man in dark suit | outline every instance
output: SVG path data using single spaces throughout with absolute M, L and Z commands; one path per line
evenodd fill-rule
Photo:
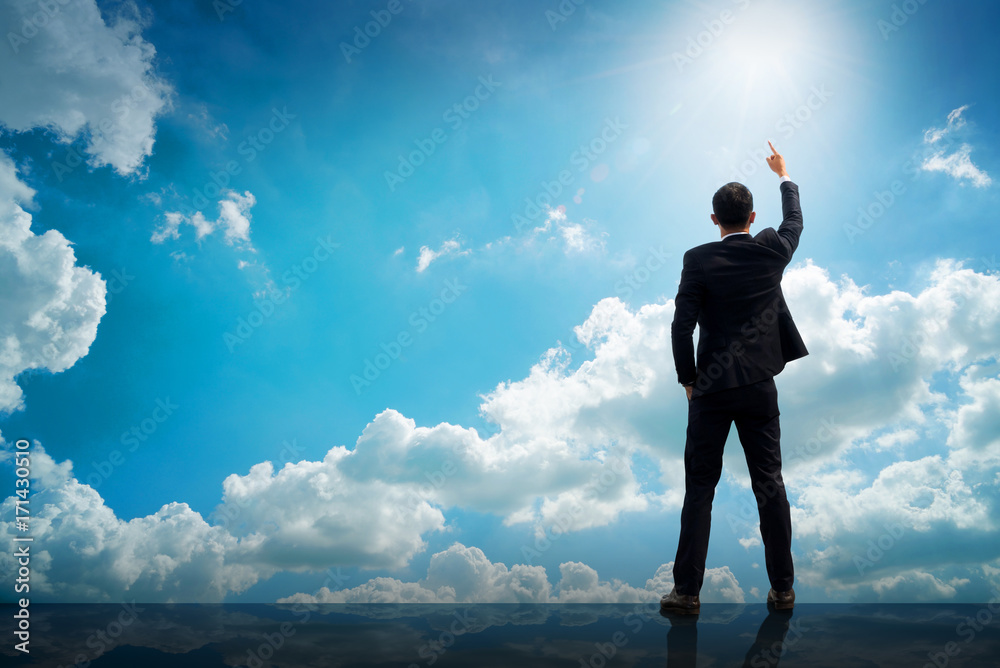
M 685 451 L 685 494 L 678 547 L 673 570 L 674 589 L 660 600 L 664 612 L 698 614 L 700 607 L 699 593 L 703 582 L 715 488 L 721 476 L 724 444 L 734 421 L 744 450 L 757 503 L 767 571 L 771 587 L 766 601 L 776 609 L 792 609 L 794 602 L 790 515 L 781 473 L 779 413 L 774 378 L 788 362 L 809 354 L 788 311 L 780 286 L 782 275 L 797 247 L 803 226 L 797 186 L 789 178 L 783 158 L 769 143 L 773 154 L 766 159 L 770 169 L 780 177 L 783 219 L 779 229 L 767 228 L 752 237 L 748 231 L 755 218 L 751 192 L 740 183 L 728 183 L 714 194 L 712 219 L 723 239 L 696 247 L 685 253 L 671 330 L 673 354 L 679 382 L 686 388 L 689 406 Z M 696 323 L 700 327 L 696 361 L 692 336 Z

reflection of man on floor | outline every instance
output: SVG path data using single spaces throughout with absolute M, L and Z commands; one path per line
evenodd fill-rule
M 767 166 L 780 177 L 783 219 L 778 229 L 766 228 L 752 237 L 748 231 L 755 218 L 752 194 L 742 183 L 727 183 L 714 194 L 712 220 L 719 228 L 722 239 L 686 251 L 671 330 L 673 354 L 680 384 L 684 385 L 689 402 L 685 456 L 685 492 L 678 547 L 673 569 L 674 589 L 661 600 L 661 609 L 684 614 L 698 614 L 710 532 L 712 501 L 722 470 L 723 450 L 731 425 L 735 422 L 758 504 L 766 568 L 771 587 L 766 600 L 778 609 L 791 609 L 794 603 L 790 515 L 781 473 L 779 412 L 774 378 L 788 362 L 808 354 L 785 303 L 780 284 L 783 272 L 797 247 L 803 226 L 797 186 L 788 176 L 784 159 L 772 146 Z M 693 342 L 694 325 L 700 327 L 696 360 Z
M 754 641 L 744 656 L 743 668 L 777 668 L 786 650 L 797 641 L 802 629 L 794 629 L 792 638 L 786 643 L 786 636 L 788 632 L 793 610 L 772 610 L 761 623 Z M 696 668 L 698 661 L 697 641 L 698 643 L 697 617 L 663 612 L 671 621 L 670 629 L 667 634 L 667 668 Z M 707 657 L 714 661 L 720 661 L 723 657 L 713 652 Z

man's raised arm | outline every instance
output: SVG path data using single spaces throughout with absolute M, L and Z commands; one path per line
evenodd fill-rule
M 779 238 L 786 249 L 789 261 L 797 247 L 803 227 L 803 219 L 800 206 L 798 188 L 788 174 L 783 156 L 778 153 L 770 141 L 769 145 L 773 154 L 766 159 L 769 168 L 781 178 L 780 188 L 782 196 L 782 206 L 783 220 L 777 231 Z

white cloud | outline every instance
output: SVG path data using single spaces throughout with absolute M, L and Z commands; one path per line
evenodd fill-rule
M 253 247 L 250 240 L 250 211 L 256 203 L 254 195 L 247 190 L 242 194 L 232 190 L 225 190 L 223 199 L 219 203 L 219 215 L 216 221 L 208 221 L 200 210 L 189 216 L 177 212 L 165 212 L 164 221 L 152 234 L 151 241 L 155 244 L 161 244 L 170 239 L 180 239 L 180 226 L 186 224 L 194 228 L 196 241 L 200 241 L 217 230 L 222 230 L 225 243 L 253 252 Z
M 897 290 L 883 295 L 872 295 L 846 277 L 835 283 L 823 269 L 810 263 L 788 270 L 783 285 L 790 307 L 811 355 L 789 365 L 777 379 L 782 410 L 783 460 L 794 481 L 818 467 L 836 461 L 851 445 L 889 431 L 929 426 L 937 406 L 948 402 L 948 396 L 931 390 L 930 379 L 942 372 L 954 373 L 975 362 L 997 356 L 1000 349 L 993 333 L 1000 324 L 1000 281 L 997 276 L 976 272 L 952 261 L 941 261 L 932 268 L 925 289 L 914 294 Z
M 416 497 L 418 483 L 402 484 L 370 476 L 352 477 L 344 472 L 345 462 L 356 456 L 341 446 L 330 450 L 321 462 L 304 461 L 286 464 L 276 472 L 270 461 L 257 464 L 244 477 L 233 473 L 223 481 L 224 496 L 217 515 L 238 519 L 231 524 L 234 532 L 255 541 L 259 561 L 286 570 L 318 570 L 334 565 L 360 565 L 367 568 L 400 568 L 426 547 L 421 535 L 444 528 L 443 514 L 424 500 Z
M 951 260 L 936 263 L 925 288 L 912 294 L 900 291 L 874 296 L 845 278 L 835 285 L 818 266 L 808 265 L 787 272 L 784 291 L 812 355 L 790 366 L 778 379 L 782 405 L 782 437 L 786 484 L 792 499 L 798 580 L 826 588 L 831 595 L 878 601 L 880 596 L 902 600 L 914 590 L 888 586 L 916 567 L 957 590 L 982 561 L 997 558 L 996 541 L 996 489 L 990 484 L 1000 464 L 989 413 L 1000 347 L 994 333 L 1000 328 L 1000 279 L 995 275 L 976 272 Z M 964 595 L 975 597 L 982 580 L 973 578 Z M 823 421 L 836 427 L 827 431 Z
M 189 122 L 196 127 L 200 128 L 207 136 L 214 138 L 220 138 L 224 141 L 228 139 L 230 130 L 226 124 L 222 122 L 216 122 L 212 117 L 204 103 L 197 105 L 196 112 L 188 113 L 187 118 Z
M 938 602 L 954 598 L 957 592 L 956 587 L 968 584 L 968 579 L 956 579 L 949 582 L 943 582 L 931 574 L 918 570 L 913 570 L 902 574 L 882 578 L 874 582 L 872 586 L 879 599 L 892 602 L 901 600 L 909 602 L 922 602 L 927 601 Z
M 447 423 L 424 428 L 392 408 L 379 413 L 350 449 L 334 446 L 321 461 L 301 461 L 276 470 L 267 462 L 225 480 L 220 515 L 239 518 L 232 535 L 255 546 L 254 561 L 271 570 L 318 570 L 335 564 L 399 569 L 425 547 L 425 534 L 444 529 L 453 509 L 499 516 L 507 526 L 527 525 L 536 538 L 613 524 L 625 513 L 679 508 L 683 493 L 683 428 L 686 404 L 678 389 L 668 342 L 672 302 L 648 304 L 634 311 L 616 297 L 601 300 L 575 332 L 588 357 L 572 367 L 569 345 L 557 344 L 521 380 L 502 382 L 483 396 L 479 414 L 493 426 L 488 437 L 474 429 Z M 946 260 L 934 266 L 921 290 L 872 294 L 846 277 L 834 282 L 825 270 L 808 262 L 787 271 L 784 291 L 811 353 L 779 375 L 785 479 L 793 506 L 797 574 L 801 582 L 827 587 L 836 596 L 878 597 L 874 583 L 891 593 L 891 580 L 917 568 L 965 596 L 984 582 L 971 571 L 996 558 L 996 482 L 1000 468 L 994 423 L 1000 307 L 1000 278 Z M 502 569 L 462 547 L 437 559 L 442 566 L 418 584 L 377 578 L 351 594 L 358 600 L 448 600 L 450 585 L 456 598 L 544 594 L 544 584 L 530 567 Z M 548 596 L 569 599 L 577 589 L 601 600 L 629 591 L 611 582 L 606 589 L 585 566 L 570 564 Z M 748 492 L 744 455 L 737 446 L 726 454 L 734 494 Z M 751 535 L 736 536 L 747 550 L 757 549 L 755 512 Z M 869 559 L 870 540 L 892 547 Z M 521 550 L 527 562 L 535 545 L 530 536 Z M 859 555 L 872 562 L 858 572 Z
M 208 220 L 200 210 L 186 216 L 179 212 L 165 212 L 163 221 L 152 233 L 150 241 L 155 244 L 162 244 L 169 240 L 181 239 L 181 226 L 188 225 L 194 229 L 197 244 L 217 231 L 221 231 L 224 242 L 241 253 L 248 254 L 237 259 L 238 269 L 249 274 L 247 279 L 254 288 L 254 297 L 264 297 L 278 290 L 271 276 L 270 268 L 265 262 L 258 260 L 251 239 L 251 210 L 257 200 L 249 190 L 241 194 L 232 190 L 225 190 L 219 204 L 219 214 L 216 220 Z M 191 256 L 176 249 L 169 254 L 178 262 L 190 260 Z
M 50 129 L 58 141 L 66 145 L 82 135 L 86 140 L 85 150 L 92 166 L 110 165 L 121 175 L 135 173 L 153 149 L 156 117 L 169 109 L 172 88 L 156 75 L 153 65 L 156 49 L 140 35 L 143 23 L 134 4 L 120 5 L 121 11 L 106 22 L 94 0 L 75 0 L 71 2 L 43 3 L 6 0 L 0 3 L 0 24 L 5 25 L 5 45 L 0 51 L 0 71 L 4 71 L 4 102 L 0 116 L 0 125 L 14 132 L 29 132 L 38 127 Z M 72 168 L 57 155 L 54 167 L 58 176 Z M 43 7 L 50 7 L 49 18 Z
M 876 438 L 873 445 L 874 449 L 879 451 L 884 450 L 888 450 L 899 449 L 903 446 L 911 444 L 919 439 L 919 433 L 914 429 L 908 428 L 880 435 Z
M 949 461 L 962 468 L 970 468 L 989 471 L 1000 467 L 1000 378 L 981 375 L 984 370 L 973 365 L 961 378 L 960 384 L 969 402 L 957 407 L 949 421 L 952 427 L 948 437 L 947 444 L 951 451 Z
M 135 600 L 142 601 L 220 601 L 228 591 L 241 592 L 261 578 L 268 578 L 275 570 L 246 558 L 255 547 L 246 540 L 238 540 L 219 527 L 210 526 L 185 503 L 168 503 L 153 515 L 126 521 L 117 518 L 95 490 L 72 477 L 72 462 L 56 463 L 37 442 L 31 448 L 32 476 L 37 482 L 32 488 L 32 536 L 34 540 L 31 581 L 33 597 L 63 602 Z M 0 522 L 0 535 L 8 542 L 18 533 L 14 526 L 14 497 L 8 497 L 0 507 L 5 519 Z M 0 557 L 0 572 L 15 572 L 13 549 L 6 549 Z
M 590 251 L 603 252 L 605 248 L 604 240 L 594 236 L 589 229 L 582 224 L 568 221 L 565 206 L 561 206 L 548 210 L 546 219 L 543 225 L 533 228 L 523 243 L 529 246 L 541 237 L 547 241 L 561 240 L 566 254 L 590 252 Z M 584 221 L 591 224 L 594 221 Z
M 550 248 L 561 248 L 566 256 L 593 253 L 604 253 L 606 247 L 604 239 L 608 233 L 594 234 L 594 221 L 584 219 L 584 224 L 567 221 L 565 207 L 561 206 L 547 211 L 545 222 L 519 237 L 505 236 L 488 242 L 475 250 L 461 247 L 461 242 L 454 238 L 444 242 L 438 250 L 425 246 L 421 246 L 417 262 L 416 271 L 420 273 L 427 269 L 434 261 L 449 255 L 459 256 L 486 251 L 501 251 L 513 248 L 520 252 L 527 250 L 538 251 Z M 400 254 L 403 248 L 395 250 L 394 256 Z
M 242 195 L 234 191 L 230 191 L 226 193 L 226 199 L 220 200 L 220 215 L 216 225 L 223 229 L 226 243 L 230 245 L 239 244 L 250 246 L 250 223 L 249 214 L 250 210 L 256 203 L 254 196 L 248 190 Z
M 963 105 L 948 114 L 946 127 L 942 128 L 932 128 L 925 131 L 924 140 L 925 143 L 932 144 L 937 142 L 950 133 L 955 130 L 965 126 L 966 122 L 962 115 L 969 105 Z
M 988 187 L 992 182 L 991 176 L 972 163 L 970 156 L 972 150 L 970 145 L 962 144 L 956 152 L 947 155 L 943 152 L 939 152 L 925 159 L 921 166 L 923 170 L 931 172 L 943 172 L 958 180 L 968 179 L 975 187 Z
M 991 177 L 971 161 L 972 146 L 963 142 L 954 153 L 947 154 L 947 149 L 935 151 L 932 155 L 925 156 L 921 164 L 921 170 L 932 172 L 943 172 L 960 181 L 964 179 L 970 181 L 976 188 L 987 187 L 992 183 Z M 924 140 L 925 145 L 933 145 L 945 138 L 949 138 L 955 131 L 964 127 L 966 122 L 962 115 L 969 105 L 965 105 L 949 113 L 946 128 L 932 128 L 925 131 Z
M 99 274 L 78 265 L 70 242 L 54 229 L 37 236 L 29 230 L 32 219 L 22 206 L 31 206 L 35 191 L 19 180 L 16 167 L 10 157 L 0 150 L 0 284 L 4 285 L 0 293 L 0 413 L 18 410 L 23 407 L 23 392 L 14 380 L 22 371 L 43 369 L 56 373 L 70 368 L 87 353 L 96 336 L 97 326 L 105 311 L 106 286 Z
M 515 564 L 509 568 L 504 564 L 491 562 L 480 549 L 456 543 L 447 549 L 432 556 L 426 578 L 417 582 L 407 582 L 385 577 L 375 578 L 353 588 L 332 591 L 325 587 L 312 594 L 301 593 L 280 599 L 279 603 L 534 603 L 613 603 L 656 602 L 673 588 L 672 574 L 673 562 L 661 565 L 641 589 L 618 580 L 606 581 L 600 579 L 596 570 L 580 562 L 565 562 L 559 566 L 560 579 L 553 588 L 543 567 Z M 705 602 L 744 603 L 744 593 L 735 577 L 727 567 L 707 569 L 700 599 Z
M 427 269 L 433 262 L 442 257 L 450 255 L 465 255 L 471 251 L 461 249 L 461 243 L 456 239 L 449 239 L 444 242 L 438 250 L 434 250 L 425 245 L 420 248 L 416 269 L 417 273 L 421 273 Z M 401 250 L 399 248 L 397 255 Z

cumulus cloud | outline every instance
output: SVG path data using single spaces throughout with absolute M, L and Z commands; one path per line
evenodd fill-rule
M 1000 350 L 992 333 L 1000 323 L 1000 281 L 996 275 L 977 272 L 954 261 L 940 261 L 930 270 L 926 287 L 913 295 L 899 290 L 875 296 L 845 276 L 835 282 L 825 270 L 808 262 L 787 272 L 783 286 L 791 310 L 809 348 L 811 355 L 790 365 L 777 379 L 783 409 L 783 444 L 785 465 L 795 475 L 808 476 L 815 465 L 833 463 L 853 443 L 866 442 L 891 431 L 932 426 L 933 410 L 949 400 L 945 394 L 931 390 L 930 380 L 940 372 L 956 373 L 974 363 L 995 357 Z
M 504 564 L 491 562 L 480 549 L 456 543 L 447 549 L 432 556 L 426 578 L 417 582 L 404 582 L 393 578 L 379 577 L 352 588 L 332 591 L 325 587 L 312 594 L 301 593 L 280 599 L 279 603 L 317 604 L 334 603 L 605 603 L 654 602 L 673 588 L 672 574 L 673 562 L 661 565 L 641 589 L 618 580 L 606 581 L 600 579 L 596 570 L 581 562 L 567 562 L 559 565 L 560 578 L 555 587 L 550 583 L 544 567 L 519 564 L 508 567 Z M 727 567 L 707 569 L 701 599 L 707 602 L 744 603 L 744 593 L 735 577 Z
M 140 35 L 144 25 L 134 4 L 124 4 L 119 13 L 105 20 L 95 0 L 49 3 L 6 0 L 0 3 L 0 24 L 5 25 L 6 43 L 0 51 L 0 68 L 5 74 L 2 84 L 4 103 L 0 112 L 0 126 L 14 132 L 29 132 L 38 127 L 50 130 L 59 142 L 67 144 L 83 136 L 90 166 L 109 165 L 122 175 L 134 174 L 153 149 L 156 117 L 169 109 L 173 89 L 156 74 L 153 63 L 156 49 Z M 75 165 L 70 161 L 57 159 L 53 164 L 59 178 Z
M 32 475 L 37 482 L 32 488 L 32 535 L 34 542 L 32 565 L 32 593 L 39 598 L 63 602 L 135 600 L 170 602 L 195 601 L 220 601 L 228 591 L 241 592 L 261 578 L 269 577 L 274 570 L 246 558 L 255 546 L 250 541 L 237 539 L 219 527 L 210 526 L 185 503 L 168 503 L 152 515 L 127 521 L 119 519 L 94 489 L 72 478 L 72 462 L 56 463 L 37 442 L 31 447 Z M 14 525 L 15 497 L 8 497 L 0 506 L 4 519 L 0 524 L 0 535 L 10 548 L 14 536 L 19 535 Z M 16 570 L 12 548 L 0 555 L 0 572 L 11 573 Z
M 392 408 L 381 412 L 368 424 L 352 448 L 334 446 L 321 461 L 298 461 L 277 469 L 267 462 L 225 479 L 218 515 L 238 519 L 227 528 L 234 541 L 254 546 L 252 558 L 263 570 L 319 570 L 334 565 L 400 569 L 425 547 L 426 534 L 444 529 L 453 511 L 493 514 L 512 527 L 526 524 L 537 542 L 521 549 L 526 563 L 550 536 L 614 524 L 625 513 L 679 508 L 683 495 L 683 428 L 686 403 L 678 390 L 669 347 L 670 300 L 632 309 L 617 298 L 602 299 L 574 332 L 580 348 L 557 342 L 521 380 L 502 382 L 482 397 L 480 416 L 494 427 L 486 432 L 448 423 L 422 427 Z M 995 424 L 1000 277 L 944 260 L 933 266 L 922 289 L 878 294 L 807 262 L 786 272 L 785 295 L 812 354 L 790 366 L 778 377 L 786 480 L 793 508 L 797 576 L 801 582 L 826 587 L 836 596 L 894 597 L 913 591 L 899 585 L 916 569 L 955 589 L 955 598 L 972 595 L 987 582 L 980 565 L 997 562 L 996 491 L 1000 473 Z M 426 578 L 416 583 L 377 578 L 338 595 L 353 600 L 570 600 L 578 590 L 597 600 L 621 600 L 626 584 L 604 583 L 584 565 L 567 561 L 554 585 L 535 566 L 492 564 L 472 548 L 456 546 L 436 556 Z M 727 450 L 728 491 L 751 499 L 742 451 Z M 754 508 L 749 521 L 731 525 L 745 549 L 759 552 Z M 735 601 L 737 589 L 720 574 L 719 591 L 731 588 Z
M 949 582 L 943 582 L 931 574 L 917 570 L 913 570 L 897 575 L 879 579 L 871 585 L 880 599 L 892 601 L 902 600 L 914 602 L 939 601 L 953 599 L 957 592 L 955 587 L 968 584 L 969 580 L 956 578 Z
M 241 504 L 243 516 L 254 518 L 255 524 L 292 512 L 320 492 L 328 502 L 330 481 L 335 480 L 346 496 L 332 508 L 346 515 L 358 515 L 358 521 L 344 519 L 343 536 L 350 536 L 340 547 L 322 546 L 319 559 L 329 559 L 361 541 L 367 545 L 371 521 L 383 522 L 387 532 L 398 532 L 399 541 L 409 547 L 391 558 L 394 566 L 402 563 L 420 547 L 419 534 L 440 527 L 444 519 L 439 509 L 462 508 L 504 516 L 508 523 L 543 522 L 549 515 L 537 506 L 548 497 L 572 490 L 580 494 L 580 503 L 571 516 L 550 518 L 570 530 L 609 523 L 621 512 L 646 507 L 626 458 L 594 457 L 594 447 L 584 443 L 568 444 L 557 436 L 530 435 L 518 440 L 502 433 L 483 439 L 475 430 L 444 423 L 431 427 L 417 427 L 414 421 L 389 408 L 376 416 L 350 451 L 341 445 L 330 450 L 322 462 L 289 463 L 275 474 L 264 464 L 256 466 L 247 476 L 230 476 L 224 484 L 226 494 L 222 514 L 229 503 Z M 371 535 L 371 553 L 347 553 L 341 563 L 350 563 L 350 559 L 379 560 L 376 535 Z M 306 511 L 302 518 L 323 517 L 322 526 L 329 526 L 333 519 L 324 516 L 326 506 L 320 505 Z M 362 493 L 368 505 L 364 512 L 354 506 Z M 276 550 L 289 537 L 275 533 Z M 295 559 L 306 559 L 310 550 L 302 550 Z
M 1000 378 L 983 375 L 987 368 L 972 366 L 961 378 L 960 385 L 969 401 L 955 408 L 950 420 L 952 426 L 947 442 L 950 452 L 949 460 L 959 467 L 988 471 L 995 469 L 1000 461 Z
M 347 448 L 337 447 L 330 450 L 322 462 L 287 463 L 276 473 L 270 461 L 255 465 L 246 476 L 230 475 L 223 483 L 223 502 L 216 514 L 237 519 L 232 525 L 233 533 L 256 542 L 257 559 L 285 570 L 320 570 L 332 565 L 360 565 L 367 568 L 400 568 L 426 547 L 421 535 L 443 529 L 444 517 L 441 511 L 422 499 L 413 499 L 417 485 L 396 484 L 373 477 L 353 478 L 344 472 L 344 462 L 354 456 Z
M 786 295 L 812 354 L 778 377 L 783 399 L 783 454 L 786 484 L 792 493 L 796 544 L 805 556 L 797 562 L 798 579 L 859 600 L 907 600 L 916 591 L 902 582 L 932 583 L 931 578 L 948 586 L 926 588 L 927 596 L 964 595 L 975 601 L 986 580 L 973 574 L 982 563 L 997 559 L 997 478 L 1000 462 L 992 410 L 999 348 L 994 333 L 1000 325 L 1000 277 L 991 273 L 980 273 L 953 261 L 937 262 L 925 288 L 912 294 L 900 291 L 873 296 L 846 278 L 835 284 L 820 268 L 809 265 L 788 272 Z
M 992 183 L 992 179 L 986 172 L 975 165 L 971 159 L 972 146 L 964 142 L 953 152 L 949 154 L 946 150 L 938 150 L 923 159 L 921 167 L 924 171 L 945 173 L 960 181 L 967 180 L 978 188 L 987 187 Z M 932 128 L 925 131 L 924 138 L 925 145 L 932 146 L 937 144 L 943 139 L 950 138 L 953 133 L 966 125 L 966 120 L 961 116 L 969 105 L 965 105 L 950 112 L 947 118 L 947 125 L 943 128 Z
M 97 326 L 105 311 L 106 286 L 99 274 L 78 265 L 70 242 L 58 231 L 50 230 L 38 236 L 30 231 L 31 217 L 22 207 L 32 205 L 34 191 L 19 179 L 15 165 L 9 156 L 0 151 L 0 283 L 4 286 L 0 294 L 0 413 L 23 409 L 23 392 L 14 379 L 27 370 L 46 370 L 55 373 L 68 369 L 87 353 L 96 336 Z

